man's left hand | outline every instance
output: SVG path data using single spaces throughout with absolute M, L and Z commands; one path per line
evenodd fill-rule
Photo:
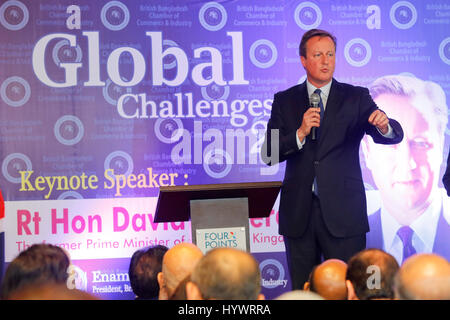
M 379 110 L 375 110 L 369 117 L 368 122 L 372 125 L 378 128 L 382 134 L 386 134 L 388 132 L 388 128 L 389 120 L 385 113 L 383 111 Z

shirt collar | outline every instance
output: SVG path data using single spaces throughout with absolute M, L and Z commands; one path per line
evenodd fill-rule
M 320 88 L 321 92 L 321 94 L 325 96 L 325 98 L 328 98 L 329 94 L 331 88 L 332 80 L 330 82 Z M 313 85 L 307 80 L 306 81 L 307 88 L 308 94 L 308 96 L 312 96 L 310 95 L 318 88 Z
M 433 197 L 432 197 L 430 206 L 425 210 L 423 214 L 418 217 L 410 226 L 416 235 L 423 243 L 426 248 L 431 252 L 434 244 L 434 240 L 437 228 L 437 226 L 442 207 L 442 193 L 439 189 Z M 381 221 L 385 248 L 389 250 L 393 244 L 398 231 L 401 226 L 387 211 L 382 204 L 381 211 Z

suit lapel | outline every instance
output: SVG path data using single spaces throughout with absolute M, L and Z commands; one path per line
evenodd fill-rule
M 319 149 L 322 149 L 324 141 L 328 141 L 326 137 L 333 125 L 336 114 L 340 108 L 344 97 L 343 89 L 342 89 L 340 83 L 333 79 L 330 91 L 325 110 L 324 118 L 321 125 L 319 144 Z
M 298 91 L 296 95 L 294 97 L 293 105 L 295 106 L 292 111 L 293 113 L 293 119 L 295 120 L 297 128 L 299 127 L 303 118 L 303 115 L 309 107 L 309 99 L 307 91 L 306 82 L 306 81 L 304 82 L 298 86 Z

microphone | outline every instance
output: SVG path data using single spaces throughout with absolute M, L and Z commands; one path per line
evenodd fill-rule
M 315 108 L 319 108 L 320 98 L 319 94 L 315 93 L 313 93 L 310 97 L 310 107 Z M 311 130 L 311 139 L 315 141 L 316 139 L 317 141 L 317 127 L 313 127 Z

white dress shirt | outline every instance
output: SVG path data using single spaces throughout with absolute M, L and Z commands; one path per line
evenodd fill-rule
M 431 253 L 433 249 L 437 226 L 442 209 L 443 201 L 442 189 L 438 189 L 438 192 L 436 192 L 432 195 L 431 204 L 417 219 L 412 222 L 409 226 L 414 232 L 412 238 L 412 244 L 417 253 Z M 381 222 L 383 241 L 383 249 L 395 257 L 398 263 L 401 264 L 403 255 L 403 244 L 400 238 L 397 234 L 398 230 L 402 227 L 382 204 L 380 214 L 381 212 Z

